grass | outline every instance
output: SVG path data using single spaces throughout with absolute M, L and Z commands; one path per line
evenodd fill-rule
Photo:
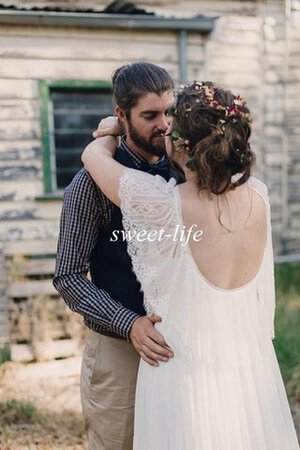
M 7 343 L 0 346 L 0 365 L 9 360 L 10 360 L 11 356 L 10 352 L 10 348 L 8 344 Z
M 0 446 L 1 450 L 22 450 L 20 449 L 37 450 L 82 450 L 86 448 L 86 440 L 82 420 L 80 416 L 70 412 L 64 412 L 55 414 L 45 413 L 38 410 L 34 404 L 30 402 L 12 399 L 6 402 L 0 402 Z
M 277 304 L 276 311 L 275 331 L 276 337 L 274 343 L 278 359 L 289 396 L 293 402 L 300 402 L 300 263 L 284 263 L 276 266 L 276 300 Z
M 0 401 L 0 410 L 1 420 L 4 425 L 14 423 L 14 421 L 18 421 L 24 419 L 28 421 L 34 421 L 37 416 L 37 410 L 34 404 L 30 402 L 24 402 L 12 399 L 4 403 Z

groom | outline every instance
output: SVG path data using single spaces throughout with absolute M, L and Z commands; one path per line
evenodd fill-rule
M 153 326 L 160 318 L 145 316 L 142 293 L 132 269 L 131 261 L 127 253 L 126 240 L 113 240 L 113 230 L 123 230 L 120 209 L 113 205 L 97 187 L 86 171 L 82 168 L 65 191 L 61 219 L 54 284 L 70 309 L 82 315 L 89 330 L 83 355 L 81 375 L 81 397 L 90 450 L 132 450 L 135 386 L 140 356 L 150 364 L 155 366 L 173 356 L 163 337 Z M 179 183 L 183 176 L 171 166 L 165 154 L 164 135 L 170 124 L 170 118 L 167 112 L 173 102 L 173 82 L 170 76 L 163 68 L 147 62 L 139 62 L 121 67 L 113 74 L 113 91 L 116 104 L 116 113 L 125 130 L 126 135 L 122 139 L 115 158 L 125 166 L 153 174 L 158 174 L 167 179 L 174 177 Z M 91 282 L 86 276 L 89 270 L 91 275 Z

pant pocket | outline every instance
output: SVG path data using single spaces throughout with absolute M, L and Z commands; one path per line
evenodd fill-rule
M 82 376 L 87 383 L 91 385 L 93 377 L 95 371 L 97 358 L 97 354 L 99 353 L 101 340 L 99 335 L 97 333 L 90 331 L 87 337 L 83 353 L 82 364 L 81 372 L 82 370 Z

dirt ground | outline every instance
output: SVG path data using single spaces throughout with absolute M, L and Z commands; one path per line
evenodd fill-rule
M 10 404 L 10 408 L 0 412 L 0 450 L 87 450 L 87 444 L 81 414 L 79 383 L 81 357 L 75 357 L 66 359 L 47 362 L 24 364 L 8 362 L 2 365 L 0 369 L 0 400 L 2 405 L 13 400 L 21 403 Z M 299 437 L 300 435 L 300 405 L 293 405 L 293 414 Z M 36 406 L 36 411 L 32 416 L 26 407 L 26 401 Z M 25 406 L 24 411 L 20 412 L 18 408 L 20 404 Z
M 62 360 L 27 364 L 8 362 L 1 366 L 0 383 L 0 394 L 1 404 L 8 404 L 9 408 L 1 412 L 0 427 L 0 450 L 83 450 L 87 447 L 81 413 L 79 379 L 81 358 L 75 357 Z M 31 414 L 30 408 L 25 405 L 29 402 L 36 407 L 36 412 Z M 12 399 L 17 401 L 16 405 L 11 403 Z M 20 412 L 20 405 L 24 408 Z

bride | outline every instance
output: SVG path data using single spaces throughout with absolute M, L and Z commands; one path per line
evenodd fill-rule
M 136 394 L 134 450 L 295 450 L 299 448 L 285 391 L 272 342 L 275 300 L 269 200 L 266 185 L 249 175 L 255 158 L 248 143 L 251 131 L 249 112 L 243 99 L 209 82 L 195 83 L 179 91 L 173 121 L 166 140 L 168 155 L 182 165 L 187 181 L 177 187 L 174 180 L 167 182 L 161 177 L 126 168 L 113 160 L 119 129 L 115 118 L 104 119 L 99 127 L 102 137 L 89 144 L 81 158 L 88 172 L 110 200 L 121 207 L 124 227 L 128 240 L 128 248 L 136 275 L 142 286 L 147 313 L 159 315 L 162 319 L 156 326 L 174 352 L 174 357 L 155 368 L 141 359 Z

